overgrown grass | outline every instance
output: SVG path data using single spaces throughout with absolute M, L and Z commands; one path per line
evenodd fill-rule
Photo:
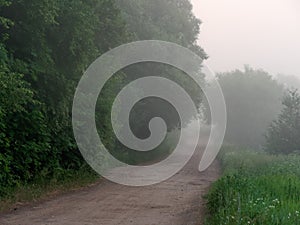
M 33 181 L 29 183 L 20 184 L 16 187 L 12 189 L 8 190 L 6 195 L 0 198 L 0 212 L 5 212 L 16 208 L 23 205 L 31 202 L 40 201 L 69 191 L 78 189 L 96 183 L 100 179 L 98 175 L 91 169 L 86 165 L 77 171 L 72 170 L 64 171 L 50 179 L 39 177 Z
M 218 181 L 214 183 L 207 197 L 210 215 L 205 224 L 214 225 L 224 225 L 222 224 L 237 225 L 251 224 L 258 225 L 291 225 L 300 224 L 300 155 L 289 155 L 285 156 L 281 155 L 276 156 L 260 152 L 256 152 L 249 150 L 242 150 L 230 147 L 226 147 L 219 156 L 224 170 L 224 174 Z

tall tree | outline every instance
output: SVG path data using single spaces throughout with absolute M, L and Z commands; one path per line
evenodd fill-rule
M 204 60 L 207 56 L 201 47 L 197 43 L 201 21 L 195 17 L 192 11 L 192 6 L 189 0 L 155 0 L 151 1 L 145 0 L 135 0 L 129 1 L 115 0 L 126 22 L 127 27 L 131 34 L 131 41 L 148 40 L 160 40 L 172 42 L 188 48 L 196 53 Z M 151 118 L 158 116 L 163 118 L 167 125 L 168 132 L 177 127 L 185 126 L 190 121 L 181 121 L 175 108 L 166 102 L 154 97 L 155 98 L 147 98 L 137 103 L 131 111 L 130 122 L 131 128 L 136 136 L 144 139 L 150 135 L 148 124 Z M 188 75 L 177 69 L 170 66 L 152 62 L 138 64 L 132 65 L 122 70 L 126 75 L 124 79 L 126 83 L 139 78 L 150 76 L 159 76 L 164 77 L 176 82 L 185 89 L 194 101 L 196 105 L 200 105 L 203 96 L 202 91 L 198 86 Z M 197 69 L 200 79 L 204 80 L 204 75 L 200 73 L 200 62 Z M 126 149 L 123 145 L 117 149 Z M 137 90 L 142 92 L 144 90 Z
M 292 153 L 296 151 L 300 151 L 300 96 L 297 90 L 289 90 L 282 102 L 283 108 L 277 120 L 274 120 L 268 130 L 266 137 L 267 142 L 265 147 L 268 152 L 275 153 L 286 153 L 284 154 Z
M 256 148 L 261 147 L 264 143 L 264 134 L 271 121 L 276 118 L 281 108 L 280 98 L 282 98 L 284 90 L 282 85 L 278 83 L 266 72 L 262 70 L 256 70 L 246 66 L 244 71 L 238 70 L 226 73 L 222 73 L 218 75 L 220 84 L 225 98 L 227 108 L 228 120 L 225 141 L 234 144 Z
M 29 181 L 42 174 L 46 177 L 53 176 L 64 169 L 78 169 L 83 162 L 74 140 L 71 127 L 71 115 L 70 111 L 76 84 L 87 66 L 101 54 L 111 48 L 121 43 L 129 37 L 119 11 L 112 0 L 89 0 L 85 1 L 77 0 L 68 1 L 52 0 L 34 0 L 30 1 L 20 0 L 0 0 L 0 93 L 0 185 L 0 196 L 3 187 Z
M 53 0 L 55 1 L 43 0 L 34 0 L 29 2 L 24 0 L 17 0 L 0 12 L 1 14 L 13 21 L 15 25 L 7 31 L 10 37 L 7 43 L 8 51 L 23 64 L 19 68 L 20 72 L 24 74 L 27 81 L 30 82 L 36 92 L 39 99 L 44 105 L 44 112 L 47 119 L 47 126 L 51 132 L 53 152 L 64 156 L 62 162 L 68 164 L 68 160 L 69 156 L 64 155 L 70 150 L 72 155 L 77 152 L 72 133 L 71 124 L 71 106 L 76 84 L 87 66 L 101 54 L 125 40 L 127 35 L 119 11 L 112 0 L 93 0 L 83 1 L 77 0 L 67 1 Z
M 0 29 L 2 30 L 0 44 L 0 134 L 0 197 L 10 188 L 21 181 L 26 181 L 31 179 L 44 168 L 49 167 L 54 157 L 51 153 L 49 143 L 49 133 L 46 128 L 45 123 L 45 118 L 41 110 L 41 104 L 37 99 L 29 83 L 24 80 L 24 75 L 19 72 L 22 68 L 23 63 L 19 60 L 16 60 L 6 48 L 6 42 L 9 37 L 8 30 L 13 24 L 11 20 L 2 16 L 0 19 Z M 0 8 L 1 10 L 11 4 L 7 1 L 0 1 Z
M 195 17 L 192 11 L 192 5 L 189 0 L 154 0 L 150 1 L 146 0 L 135 0 L 129 1 L 115 0 L 122 13 L 129 29 L 133 34 L 133 40 L 159 40 L 170 41 L 191 49 L 201 57 L 206 60 L 207 56 L 202 48 L 196 43 L 200 32 L 201 21 Z
M 132 40 L 160 40 L 173 42 L 188 48 L 196 53 L 204 60 L 208 57 L 201 47 L 196 43 L 200 32 L 201 21 L 195 17 L 192 11 L 192 5 L 189 0 L 155 0 L 151 1 L 145 0 L 138 0 L 128 1 L 116 0 L 117 5 L 120 9 L 124 18 L 127 23 L 128 30 L 133 34 Z M 140 77 L 151 76 L 163 76 L 176 82 L 184 88 L 190 95 L 193 99 L 196 105 L 200 105 L 202 98 L 202 91 L 195 82 L 182 72 L 170 66 L 158 64 L 159 63 L 142 63 L 144 64 L 134 65 L 129 67 L 124 70 L 127 75 L 128 80 L 133 80 Z M 204 81 L 204 75 L 200 73 L 200 64 L 199 66 L 199 77 Z M 167 110 L 172 111 L 170 107 Z M 151 114 L 151 108 L 148 114 Z

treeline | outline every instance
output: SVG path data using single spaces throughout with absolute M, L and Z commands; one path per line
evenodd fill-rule
M 192 6 L 188 0 L 133 0 L 129 1 L 115 0 L 71 0 L 33 0 L 29 1 L 21 0 L 0 0 L 0 152 L 0 196 L 5 194 L 8 189 L 25 182 L 30 182 L 39 177 L 46 179 L 57 176 L 66 171 L 79 169 L 84 163 L 74 140 L 71 124 L 71 107 L 76 86 L 87 66 L 103 53 L 121 44 L 136 40 L 157 39 L 175 42 L 191 49 L 202 57 L 206 58 L 204 51 L 196 43 L 199 32 L 200 21 L 192 14 Z M 98 102 L 97 118 L 99 133 L 108 147 L 114 151 L 120 147 L 112 131 L 110 123 L 110 107 L 117 92 L 122 86 L 138 76 L 147 76 L 148 71 L 137 66 L 133 66 L 122 71 L 110 81 Z M 156 65 L 154 71 L 158 72 L 165 71 L 168 76 L 174 75 L 177 81 L 185 84 L 191 94 L 198 92 L 197 88 L 182 76 L 182 72 Z M 202 97 L 195 97 L 195 101 L 199 103 Z M 154 65 L 147 65 L 152 71 Z M 142 115 L 145 119 L 150 115 Z
M 246 65 L 244 71 L 239 70 L 218 74 L 218 79 L 223 91 L 226 102 L 228 116 L 227 127 L 225 138 L 225 143 L 243 147 L 253 148 L 278 154 L 283 153 L 292 153 L 300 150 L 300 97 L 297 88 L 299 88 L 299 80 L 295 77 L 279 75 L 277 78 L 260 69 L 254 69 Z

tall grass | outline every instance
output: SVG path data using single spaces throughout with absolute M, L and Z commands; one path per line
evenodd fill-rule
M 258 225 L 293 225 L 300 224 L 300 155 L 291 155 L 285 156 L 281 155 L 275 156 L 260 152 L 256 152 L 249 150 L 242 150 L 231 147 L 226 147 L 219 156 L 224 170 L 224 174 L 218 181 L 214 183 L 207 197 L 210 215 L 207 219 L 206 223 L 210 225 L 219 225 L 223 224 L 236 225 L 251 224 Z

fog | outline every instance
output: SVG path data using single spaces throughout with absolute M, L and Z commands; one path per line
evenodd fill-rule
M 195 15 L 203 21 L 199 38 L 199 43 L 205 50 L 209 57 L 207 62 L 214 71 L 221 72 L 243 68 L 243 64 L 248 64 L 255 68 L 262 68 L 273 75 L 282 74 L 298 76 L 300 79 L 300 69 L 299 65 L 300 53 L 300 2 L 296 0 L 266 0 L 262 1 L 256 0 L 247 1 L 233 0 L 220 1 L 214 0 L 192 0 Z
M 300 192 L 300 58 L 300 0 L 94 0 L 90 1 L 78 0 L 0 0 L 0 224 L 39 224 L 43 221 L 49 221 L 53 224 L 124 224 L 171 224 L 175 225 L 190 224 L 281 224 L 285 225 L 300 224 L 299 200 Z M 38 207 L 33 206 L 42 200 Z

